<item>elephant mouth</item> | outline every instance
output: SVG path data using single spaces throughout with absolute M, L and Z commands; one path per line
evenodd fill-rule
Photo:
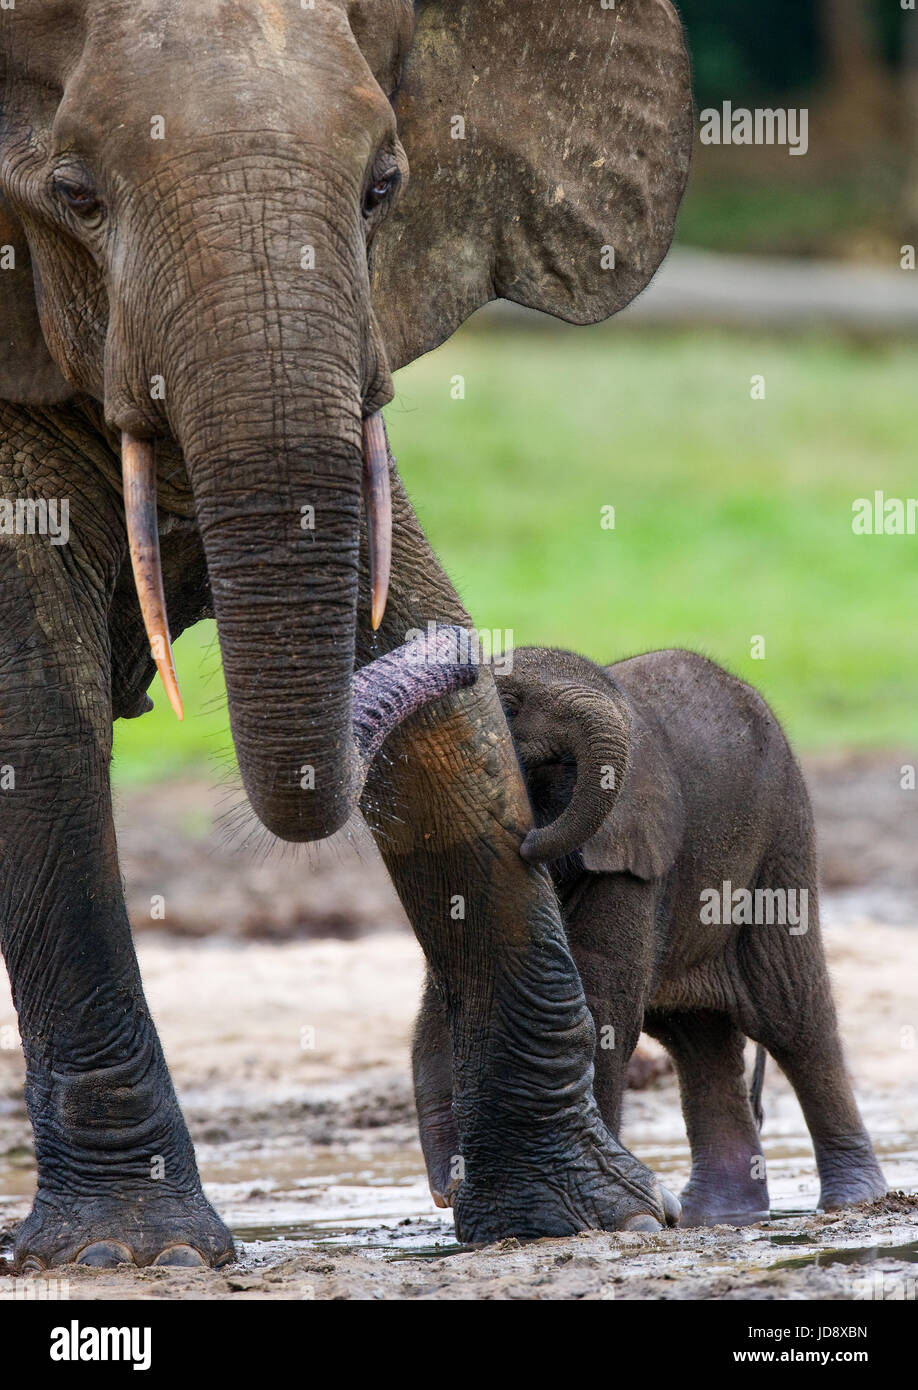
M 153 441 L 122 432 L 122 468 L 125 514 L 130 558 L 141 614 L 151 653 L 173 711 L 180 722 L 185 716 L 175 668 L 162 574 L 159 543 L 155 454 Z M 381 410 L 362 419 L 362 492 L 366 519 L 370 578 L 372 631 L 378 630 L 385 614 L 391 570 L 392 538 L 392 512 L 387 438 Z

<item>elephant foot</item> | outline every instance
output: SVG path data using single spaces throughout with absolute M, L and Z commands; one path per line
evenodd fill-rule
M 766 1179 L 751 1176 L 752 1159 L 764 1163 L 761 1154 L 752 1154 L 738 1166 L 734 1165 L 730 1170 L 695 1167 L 689 1182 L 680 1195 L 682 1214 L 679 1224 L 681 1228 L 707 1227 L 719 1225 L 742 1226 L 768 1220 L 770 1215 L 769 1199 Z
M 93 1268 L 114 1268 L 120 1265 L 148 1266 L 221 1267 L 235 1259 L 232 1237 L 200 1190 L 186 1194 L 144 1194 L 71 1198 L 39 1192 L 31 1213 L 17 1233 L 14 1254 L 14 1268 L 25 1273 L 71 1263 Z
M 696 1194 L 687 1187 L 680 1195 L 682 1214 L 679 1224 L 681 1228 L 713 1227 L 721 1225 L 739 1227 L 766 1221 L 770 1219 L 770 1209 L 768 1205 L 761 1206 L 761 1195 L 758 1200 L 750 1199 L 744 1206 L 720 1194 Z
M 865 1133 L 834 1145 L 830 1151 L 818 1149 L 818 1161 L 821 1183 L 819 1206 L 824 1211 L 836 1210 L 844 1207 L 877 1200 L 887 1194 L 888 1186 Z
M 674 1195 L 660 1185 L 650 1170 L 608 1136 L 591 1142 L 572 1153 L 555 1155 L 543 1165 L 529 1163 L 510 1172 L 510 1164 L 485 1176 L 471 1164 L 453 1199 L 457 1238 L 465 1244 L 486 1244 L 509 1237 L 528 1239 L 569 1236 L 585 1230 L 658 1232 L 679 1222 L 680 1206 Z

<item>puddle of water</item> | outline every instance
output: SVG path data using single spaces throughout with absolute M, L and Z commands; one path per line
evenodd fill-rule
M 780 1261 L 771 1266 L 772 1269 L 786 1269 L 839 1264 L 848 1265 L 865 1265 L 884 1258 L 910 1263 L 918 1263 L 918 1240 L 897 1246 L 885 1246 L 881 1245 L 864 1247 L 840 1248 L 819 1251 L 811 1255 L 794 1257 Z M 780 1237 L 772 1237 L 772 1243 L 779 1243 Z M 806 1238 L 801 1238 L 801 1243 L 806 1243 Z
M 420 1229 L 409 1230 L 410 1221 L 393 1225 L 334 1225 L 326 1221 L 307 1220 L 285 1224 L 232 1225 L 233 1236 L 246 1244 L 281 1246 L 308 1243 L 315 1251 L 332 1250 L 339 1254 L 370 1251 L 389 1259 L 438 1259 L 473 1249 L 450 1238 L 449 1228 L 445 1226 L 443 1240 L 430 1240 L 436 1229 L 436 1222 L 418 1222 Z
M 447 1258 L 454 1255 L 472 1252 L 476 1250 L 475 1246 L 455 1243 L 452 1245 L 421 1247 L 409 1252 L 400 1252 L 388 1255 L 386 1259 L 387 1263 L 405 1260 L 412 1260 L 419 1259 L 431 1261 Z
M 425 1177 L 418 1171 L 419 1157 L 414 1151 L 382 1150 L 367 1156 L 321 1154 L 306 1164 L 287 1161 L 274 1167 L 274 1177 L 248 1182 L 213 1181 L 216 1171 L 224 1180 L 228 1175 L 225 1165 L 210 1165 L 204 1169 L 205 1188 L 252 1259 L 281 1258 L 295 1247 L 333 1248 L 340 1252 L 358 1250 L 383 1257 L 404 1252 L 432 1258 L 457 1251 L 452 1213 L 433 1207 Z M 236 1164 L 229 1166 L 235 1178 Z

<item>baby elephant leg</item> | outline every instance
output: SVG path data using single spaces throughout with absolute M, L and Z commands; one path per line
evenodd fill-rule
M 813 1143 L 821 1184 L 820 1207 L 826 1211 L 884 1196 L 887 1186 L 858 1110 L 844 1060 L 819 924 L 812 828 L 801 810 L 797 826 L 789 819 L 782 842 L 761 867 L 759 883 L 781 902 L 791 885 L 796 893 L 793 900 L 788 894 L 784 923 L 774 910 L 768 915 L 779 920 L 744 927 L 737 945 L 739 1021 L 748 1035 L 764 1045 L 777 1062 L 796 1091 Z
M 857 1107 L 845 1065 L 826 966 L 816 924 L 810 923 L 811 938 L 785 936 L 783 927 L 748 928 L 763 934 L 751 960 L 745 961 L 746 976 L 755 975 L 760 999 L 767 998 L 745 1023 L 750 1035 L 766 1047 L 794 1088 L 812 1139 L 821 1186 L 819 1206 L 825 1211 L 883 1197 L 888 1188 Z
M 421 1142 L 432 1197 L 437 1207 L 449 1207 L 463 1175 L 457 1126 L 452 1107 L 453 1091 L 451 1045 L 442 998 L 428 975 L 414 1031 L 412 1057 L 414 1088 Z
M 764 1160 L 746 1082 L 744 1064 L 744 1037 L 726 1013 L 702 1010 L 678 1013 L 647 1013 L 645 1030 L 664 1044 L 672 1056 L 676 1066 L 685 1121 L 692 1154 L 692 1168 L 689 1183 L 681 1194 L 682 1226 L 742 1225 L 768 1218 L 769 1204 Z
M 651 886 L 627 874 L 584 874 L 575 893 L 562 906 L 565 928 L 596 1030 L 594 1092 L 604 1123 L 614 1138 L 619 1138 L 622 1105 L 629 1061 L 639 1040 L 654 951 L 654 900 Z

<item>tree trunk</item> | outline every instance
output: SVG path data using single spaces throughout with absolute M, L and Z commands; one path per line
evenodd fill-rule
M 878 54 L 865 0 L 819 0 L 819 20 L 826 62 L 827 111 L 835 138 L 847 146 L 866 145 L 893 134 L 897 125 L 897 103 L 894 81 Z

